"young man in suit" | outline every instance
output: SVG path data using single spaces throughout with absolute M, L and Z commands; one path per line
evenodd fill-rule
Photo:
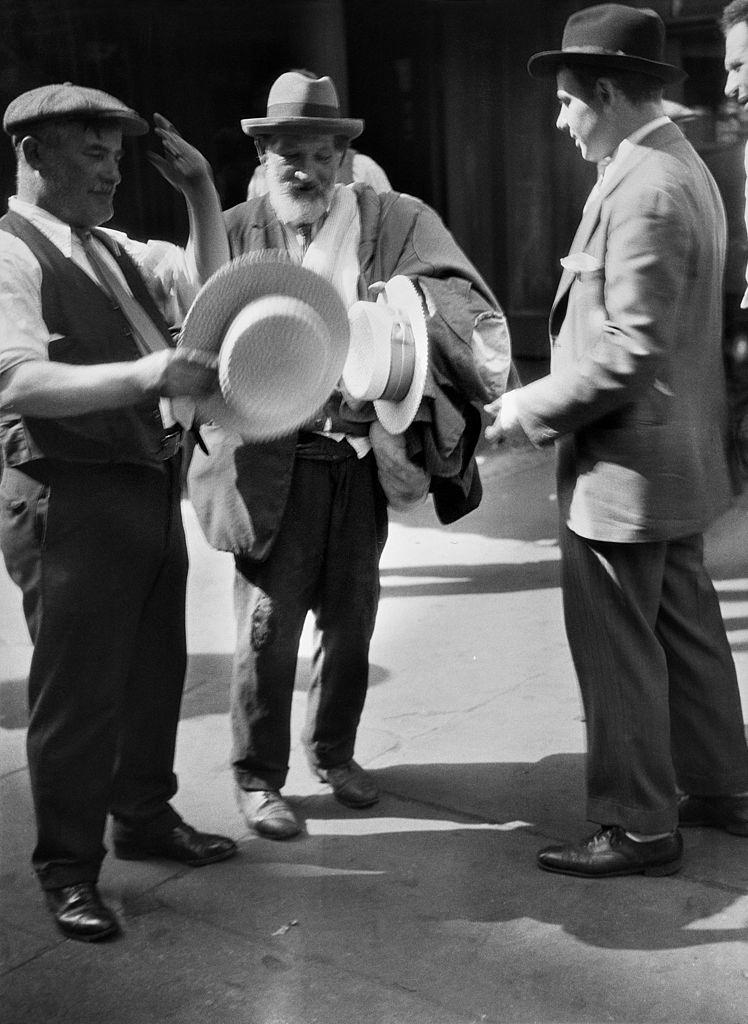
M 664 62 L 664 24 L 653 11 L 606 3 L 573 14 L 566 24 L 561 50 L 535 54 L 527 65 L 532 76 L 555 76 L 560 110 L 556 127 L 569 132 L 584 159 L 606 168 L 588 201 L 564 267 L 550 319 L 551 374 L 510 393 L 487 408 L 496 418 L 486 437 L 516 444 L 556 444 L 564 609 L 567 635 L 584 702 L 587 736 L 587 815 L 601 827 L 589 840 L 544 848 L 537 859 L 544 870 L 585 877 L 674 873 L 681 865 L 683 842 L 677 825 L 710 824 L 748 836 L 748 757 L 736 674 L 715 591 L 703 564 L 703 530 L 730 502 L 725 452 L 726 395 L 722 362 L 722 280 L 726 243 L 725 213 L 715 183 L 695 151 L 662 110 L 663 85 L 680 77 L 678 69 Z

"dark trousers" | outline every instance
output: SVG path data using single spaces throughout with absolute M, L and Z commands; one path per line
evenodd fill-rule
M 233 764 L 237 781 L 243 789 L 280 789 L 286 781 L 290 750 L 290 719 L 300 637 L 307 613 L 312 610 L 315 620 L 315 644 L 306 720 L 302 740 L 311 764 L 330 768 L 350 761 L 368 686 L 369 646 L 374 627 L 380 590 L 378 565 L 387 532 L 386 506 L 371 453 L 359 461 L 348 444 L 321 439 L 295 458 L 290 494 L 278 534 L 268 558 L 262 562 L 236 557 L 235 587 L 237 640 L 232 691 Z
M 703 542 L 701 534 L 662 542 L 620 544 L 588 541 L 562 525 L 562 585 L 567 636 L 580 685 L 585 710 L 588 748 L 587 764 L 588 816 L 592 821 L 650 834 L 673 830 L 677 824 L 677 792 L 710 795 L 748 791 L 748 754 L 735 669 L 714 587 L 703 565 Z
M 119 820 L 153 834 L 171 829 L 181 819 L 168 803 L 176 790 L 173 756 L 186 661 L 184 612 L 187 558 L 180 508 L 179 458 L 166 462 L 164 471 L 133 465 L 89 466 L 70 463 L 33 463 L 23 470 L 5 467 L 0 488 L 0 542 L 9 573 L 22 590 L 24 611 L 34 646 L 29 679 L 28 760 L 38 833 L 33 863 L 44 889 L 96 880 L 104 853 L 103 838 L 108 810 Z

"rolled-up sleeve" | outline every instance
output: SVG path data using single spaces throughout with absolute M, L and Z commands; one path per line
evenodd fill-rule
M 0 245 L 0 388 L 6 372 L 23 362 L 48 358 L 48 344 L 52 337 L 41 315 L 41 270 L 38 263 L 24 243 L 5 232 L 1 232 Z

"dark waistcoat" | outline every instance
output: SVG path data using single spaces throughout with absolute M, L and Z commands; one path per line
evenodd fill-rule
M 61 335 L 49 343 L 49 360 L 78 365 L 100 364 L 136 360 L 141 354 L 133 337 L 129 323 L 119 308 L 90 278 L 25 218 L 11 211 L 0 219 L 0 228 L 21 239 L 34 254 L 42 270 L 41 298 L 42 316 L 51 334 Z M 45 458 L 74 462 L 160 464 L 164 431 L 156 399 L 148 399 L 130 407 L 54 419 L 27 417 L 6 419 L 0 426 L 4 456 L 9 465 L 18 465 L 37 457 L 40 451 Z M 169 344 L 173 344 L 169 330 L 134 263 L 112 239 L 102 233 L 97 233 L 117 262 L 133 295 L 153 320 Z

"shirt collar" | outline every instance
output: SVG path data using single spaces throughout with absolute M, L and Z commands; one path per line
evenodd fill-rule
M 637 144 L 650 134 L 664 125 L 672 122 L 670 118 L 666 115 L 662 115 L 637 129 L 622 141 L 611 156 L 606 167 L 606 174 L 612 164 L 617 164 L 626 158 Z
M 9 209 L 27 219 L 51 241 L 61 252 L 65 256 L 69 258 L 73 255 L 74 247 L 81 244 L 70 225 L 42 208 L 12 195 L 8 202 Z M 116 241 L 124 245 L 127 239 L 126 234 L 110 228 L 102 227 L 97 229 L 105 232 Z
M 72 254 L 72 230 L 70 225 L 38 206 L 13 195 L 9 200 L 9 209 L 27 219 L 51 241 L 66 257 L 70 258 Z

